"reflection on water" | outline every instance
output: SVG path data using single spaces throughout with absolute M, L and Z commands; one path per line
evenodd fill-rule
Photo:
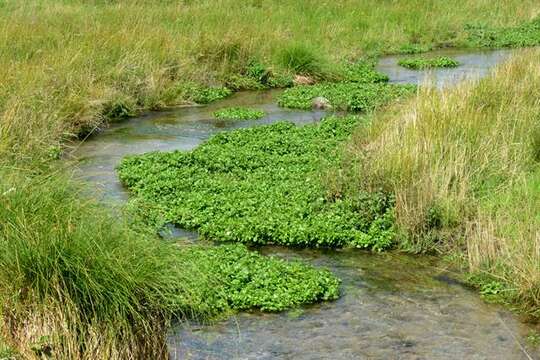
M 210 327 L 189 323 L 177 325 L 169 335 L 170 355 L 172 359 L 452 359 L 516 359 L 537 358 L 538 353 L 523 348 L 528 328 L 505 310 L 482 302 L 476 294 L 463 287 L 452 275 L 439 267 L 436 259 L 392 254 L 370 254 L 360 251 L 293 250 L 277 247 L 264 247 L 259 251 L 287 258 L 296 258 L 330 268 L 343 280 L 342 297 L 338 300 L 278 314 L 242 313 Z M 91 184 L 88 188 L 105 201 L 121 204 L 127 199 L 127 194 L 118 181 L 115 168 L 124 156 L 152 151 L 190 150 L 217 132 L 236 128 L 266 124 L 285 119 L 301 125 L 320 120 L 325 112 L 298 111 L 282 109 L 276 106 L 277 91 L 239 93 L 226 100 L 204 107 L 191 107 L 150 114 L 115 125 L 79 145 L 72 155 L 80 159 L 78 173 Z M 423 84 L 428 78 L 439 87 L 451 85 L 465 78 L 484 76 L 492 66 L 507 57 L 508 51 L 470 53 L 448 51 L 435 54 L 453 56 L 463 64 L 459 68 L 427 71 L 412 71 L 396 66 L 398 56 L 381 59 L 378 69 L 388 74 L 392 82 Z M 232 122 L 212 119 L 212 111 L 225 106 L 256 106 L 269 114 L 261 120 Z M 182 236 L 196 242 L 196 234 L 171 227 L 163 235 L 167 237 Z

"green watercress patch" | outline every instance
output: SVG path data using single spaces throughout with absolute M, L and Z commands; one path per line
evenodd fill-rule
M 354 198 L 328 199 L 326 190 L 321 180 L 321 172 L 329 167 L 339 166 L 341 155 L 339 145 L 346 140 L 362 118 L 358 116 L 324 118 L 320 123 L 300 127 L 287 122 L 219 133 L 191 152 L 178 151 L 166 153 L 156 152 L 126 157 L 119 166 L 119 174 L 122 182 L 131 190 L 136 209 L 141 209 L 149 222 L 158 226 L 172 222 L 183 228 L 197 230 L 202 237 L 220 241 L 312 247 L 329 247 L 352 246 L 380 250 L 390 247 L 394 239 L 389 214 L 392 208 L 392 200 L 383 195 L 368 194 Z
M 329 271 L 325 269 L 318 269 L 298 261 L 288 261 L 272 256 L 263 256 L 256 252 L 248 250 L 245 246 L 238 244 L 231 244 L 214 247 L 204 247 L 196 246 L 185 249 L 186 255 L 193 259 L 205 273 L 213 278 L 221 280 L 211 292 L 222 297 L 217 303 L 225 301 L 229 307 L 235 310 L 246 310 L 259 309 L 263 311 L 281 311 L 302 305 L 319 301 L 326 301 L 338 298 L 340 281 Z
M 456 67 L 460 65 L 459 61 L 445 56 L 439 56 L 441 57 L 429 58 L 420 57 L 408 58 L 403 58 L 398 61 L 398 65 L 409 69 L 418 70 L 433 68 L 451 68 Z
M 264 111 L 255 109 L 240 107 L 228 107 L 230 108 L 225 108 L 217 111 L 213 113 L 214 117 L 218 119 L 229 120 L 245 120 L 260 119 L 266 115 Z
M 313 98 L 322 97 L 328 100 L 333 108 L 337 110 L 359 111 L 371 111 L 378 107 L 391 101 L 410 94 L 417 88 L 413 85 L 398 85 L 382 83 L 372 83 L 342 82 L 340 83 L 324 83 L 313 85 L 298 86 L 285 90 L 278 99 L 278 104 L 283 107 L 303 109 L 312 109 Z

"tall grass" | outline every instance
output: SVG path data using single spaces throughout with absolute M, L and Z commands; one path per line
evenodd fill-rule
M 132 231 L 128 227 L 104 214 L 102 210 L 78 195 L 78 191 L 69 184 L 69 179 L 59 175 L 33 176 L 26 174 L 15 176 L 3 173 L 0 189 L 0 293 L 2 323 L 0 328 L 4 337 L 27 358 L 48 355 L 58 359 L 135 358 L 166 358 L 165 329 L 172 316 L 206 318 L 227 308 L 217 308 L 211 281 L 175 246 Z
M 332 2 L 301 0 L 287 2 L 271 0 L 136 1 L 29 0 L 0 2 L 0 98 L 1 146 L 19 152 L 26 150 L 37 152 L 36 146 L 54 144 L 61 138 L 73 133 L 90 131 L 102 124 L 112 108 L 128 113 L 175 104 L 185 100 L 176 89 L 179 83 L 194 81 L 205 84 L 222 83 L 229 73 L 239 73 L 254 58 L 270 67 L 290 67 L 301 72 L 320 72 L 321 64 L 357 58 L 368 53 L 393 52 L 403 49 L 469 45 L 465 25 L 478 24 L 493 27 L 517 25 L 533 18 L 540 12 L 540 4 L 533 0 L 470 1 L 404 0 L 390 2 L 351 0 Z
M 540 315 L 540 167 L 538 154 L 540 123 L 540 69 L 537 65 L 539 50 L 524 52 L 496 70 L 492 75 L 484 80 L 463 84 L 454 89 L 441 91 L 430 88 L 421 89 L 414 100 L 375 117 L 371 128 L 358 131 L 350 144 L 351 157 L 361 164 L 361 172 L 356 174 L 348 185 L 372 188 L 382 186 L 395 195 L 397 223 L 404 234 L 401 245 L 406 249 L 416 251 L 464 249 L 466 253 L 470 271 L 482 273 L 505 288 L 505 296 L 524 305 L 535 317 Z
M 534 17 L 540 12 L 540 5 L 534 0 L 469 1 L 403 0 L 389 2 L 350 0 L 336 2 L 257 0 L 149 1 L 9 0 L 0 2 L 0 295 L 3 336 L 26 357 L 52 352 L 56 358 L 154 358 L 165 355 L 161 330 L 173 312 L 188 312 L 200 317 L 217 310 L 210 307 L 207 280 L 201 277 L 188 259 L 182 258 L 173 247 L 133 232 L 78 195 L 65 174 L 43 169 L 57 153 L 57 146 L 66 138 L 98 128 L 112 115 L 130 115 L 144 109 L 156 109 L 188 100 L 180 85 L 193 82 L 209 85 L 222 84 L 229 74 L 241 73 L 254 59 L 271 68 L 290 67 L 296 71 L 319 72 L 321 64 L 357 58 L 365 54 L 435 47 L 468 45 L 465 25 L 471 23 L 494 27 L 517 25 Z M 311 52 L 292 52 L 287 62 L 281 55 L 300 42 Z M 499 208 L 495 207 L 485 209 L 486 214 Z

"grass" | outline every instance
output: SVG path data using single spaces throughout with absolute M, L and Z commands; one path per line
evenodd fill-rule
M 409 103 L 379 114 L 372 120 L 373 126 L 367 131 L 358 131 L 350 143 L 351 164 L 360 164 L 346 180 L 342 180 L 343 188 L 354 189 L 384 188 L 387 192 L 395 195 L 395 215 L 401 247 L 410 251 L 463 252 L 469 271 L 475 274 L 475 283 L 485 295 L 495 295 L 506 302 L 515 304 L 534 317 L 539 317 L 540 301 L 539 241 L 540 217 L 539 124 L 540 104 L 536 96 L 540 88 L 540 73 L 535 60 L 539 54 L 537 50 L 523 53 L 496 71 L 492 76 L 477 82 L 467 83 L 443 92 L 428 88 L 422 89 L 416 98 Z
M 197 261 L 199 268 L 206 266 L 204 271 L 212 274 L 213 278 L 220 279 L 218 286 L 220 294 L 223 293 L 229 307 L 238 310 L 246 310 L 259 309 L 265 311 L 280 311 L 311 303 L 337 299 L 339 295 L 339 280 L 330 272 L 326 270 L 319 270 L 299 262 L 289 262 L 273 257 L 265 257 L 247 249 L 241 245 L 223 245 L 223 246 L 207 248 L 195 247 L 188 248 L 187 254 L 190 258 L 203 259 L 205 261 Z
M 4 319 L 1 327 L 24 357 L 36 356 L 32 348 L 46 354 L 51 340 L 55 352 L 62 351 L 69 358 L 112 358 L 163 355 L 161 327 L 172 312 L 180 309 L 194 315 L 213 312 L 190 284 L 207 280 L 191 277 L 198 273 L 186 259 L 179 259 L 174 249 L 132 231 L 106 216 L 104 209 L 88 205 L 62 171 L 46 168 L 53 158 L 58 158 L 65 140 L 91 133 L 115 119 L 122 119 L 147 110 L 193 102 L 204 103 L 225 97 L 236 89 L 291 86 L 294 72 L 304 72 L 323 80 L 340 80 L 344 72 L 336 70 L 344 59 L 353 63 L 367 55 L 400 52 L 415 53 L 437 47 L 518 46 L 539 44 L 531 21 L 540 11 L 540 6 L 536 0 L 472 1 L 364 1 L 352 0 L 337 2 L 254 0 L 245 3 L 231 0 L 211 1 L 74 1 L 33 0 L 29 1 L 0 1 L 0 103 L 0 202 L 1 261 L 11 270 L 1 272 L 0 281 Z
M 442 56 L 435 58 L 427 58 L 423 57 L 407 58 L 401 59 L 398 61 L 398 65 L 410 69 L 418 70 L 434 68 L 451 68 L 459 66 L 460 64 L 458 61 L 448 57 Z
M 16 355 L 15 351 L 5 344 L 5 343 L 1 337 L 0 338 L 0 359 L 5 360 L 13 360 L 18 359 L 17 355 Z
M 191 152 L 151 153 L 124 158 L 118 170 L 122 182 L 132 191 L 134 208 L 141 209 L 150 222 L 159 226 L 171 222 L 188 229 L 195 229 L 203 236 L 212 240 L 264 244 L 272 243 L 293 246 L 331 247 L 356 246 L 380 250 L 389 247 L 392 241 L 391 214 L 387 212 L 390 200 L 379 197 L 348 199 L 328 199 L 320 177 L 325 167 L 338 164 L 339 158 L 338 145 L 347 139 L 360 120 L 356 115 L 343 118 L 333 117 L 324 119 L 320 124 L 301 127 L 285 122 L 222 133 L 215 136 Z
M 512 47 L 510 48 L 537 46 L 540 42 L 540 18 L 534 19 L 514 26 L 504 27 L 495 27 L 484 24 L 476 24 L 467 26 L 468 40 L 472 46 L 491 48 L 501 48 Z
M 262 118 L 266 115 L 264 111 L 260 110 L 240 107 L 228 107 L 230 108 L 225 108 L 217 111 L 213 113 L 214 117 L 218 119 L 231 120 L 253 120 Z
M 318 71 L 322 64 L 328 63 L 330 70 L 344 59 L 355 61 L 367 55 L 452 46 L 465 47 L 500 45 L 478 41 L 476 28 L 501 29 L 520 27 L 540 12 L 540 5 L 535 0 L 469 1 L 395 1 L 382 4 L 376 0 L 333 3 L 304 0 L 287 3 L 268 0 L 242 4 L 232 0 L 187 2 L 181 4 L 165 0 L 150 2 L 106 2 L 34 0 L 22 2 L 2 2 L 0 14 L 0 32 L 5 39 L 0 46 L 0 104 L 2 122 L 10 125 L 2 127 L 0 147 L 19 153 L 37 154 L 73 134 L 90 132 L 109 121 L 109 116 L 134 114 L 144 109 L 156 109 L 189 101 L 191 91 L 181 91 L 183 86 L 189 87 L 193 82 L 206 86 L 224 85 L 233 76 L 244 76 L 253 63 L 259 63 L 271 72 L 282 73 L 288 71 Z M 536 41 L 528 41 L 523 44 L 532 45 Z
M 209 249 L 187 248 L 159 240 L 147 234 L 138 232 L 106 215 L 100 207 L 87 200 L 69 185 L 68 179 L 58 176 L 30 176 L 3 175 L 0 187 L 0 268 L 1 334 L 25 358 L 48 356 L 73 359 L 116 358 L 160 358 L 166 356 L 165 332 L 172 318 L 193 318 L 204 321 L 234 310 L 257 309 L 276 311 L 315 301 L 337 298 L 339 282 L 330 272 L 295 262 L 290 263 L 256 254 L 239 245 Z

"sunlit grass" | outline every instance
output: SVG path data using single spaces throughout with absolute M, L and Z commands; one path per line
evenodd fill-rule
M 492 76 L 480 81 L 462 84 L 456 88 L 442 92 L 424 87 L 414 101 L 374 117 L 372 128 L 359 130 L 350 145 L 351 157 L 363 165 L 352 178 L 357 187 L 382 187 L 396 196 L 396 220 L 403 233 L 401 247 L 414 251 L 465 251 L 470 271 L 483 273 L 491 282 L 496 281 L 507 290 L 503 293 L 511 301 L 517 301 L 535 316 L 539 316 L 540 296 L 540 216 L 540 185 L 538 154 L 538 140 L 540 105 L 537 96 L 540 90 L 540 70 L 535 64 L 539 54 L 537 50 L 525 52 L 498 69 Z

